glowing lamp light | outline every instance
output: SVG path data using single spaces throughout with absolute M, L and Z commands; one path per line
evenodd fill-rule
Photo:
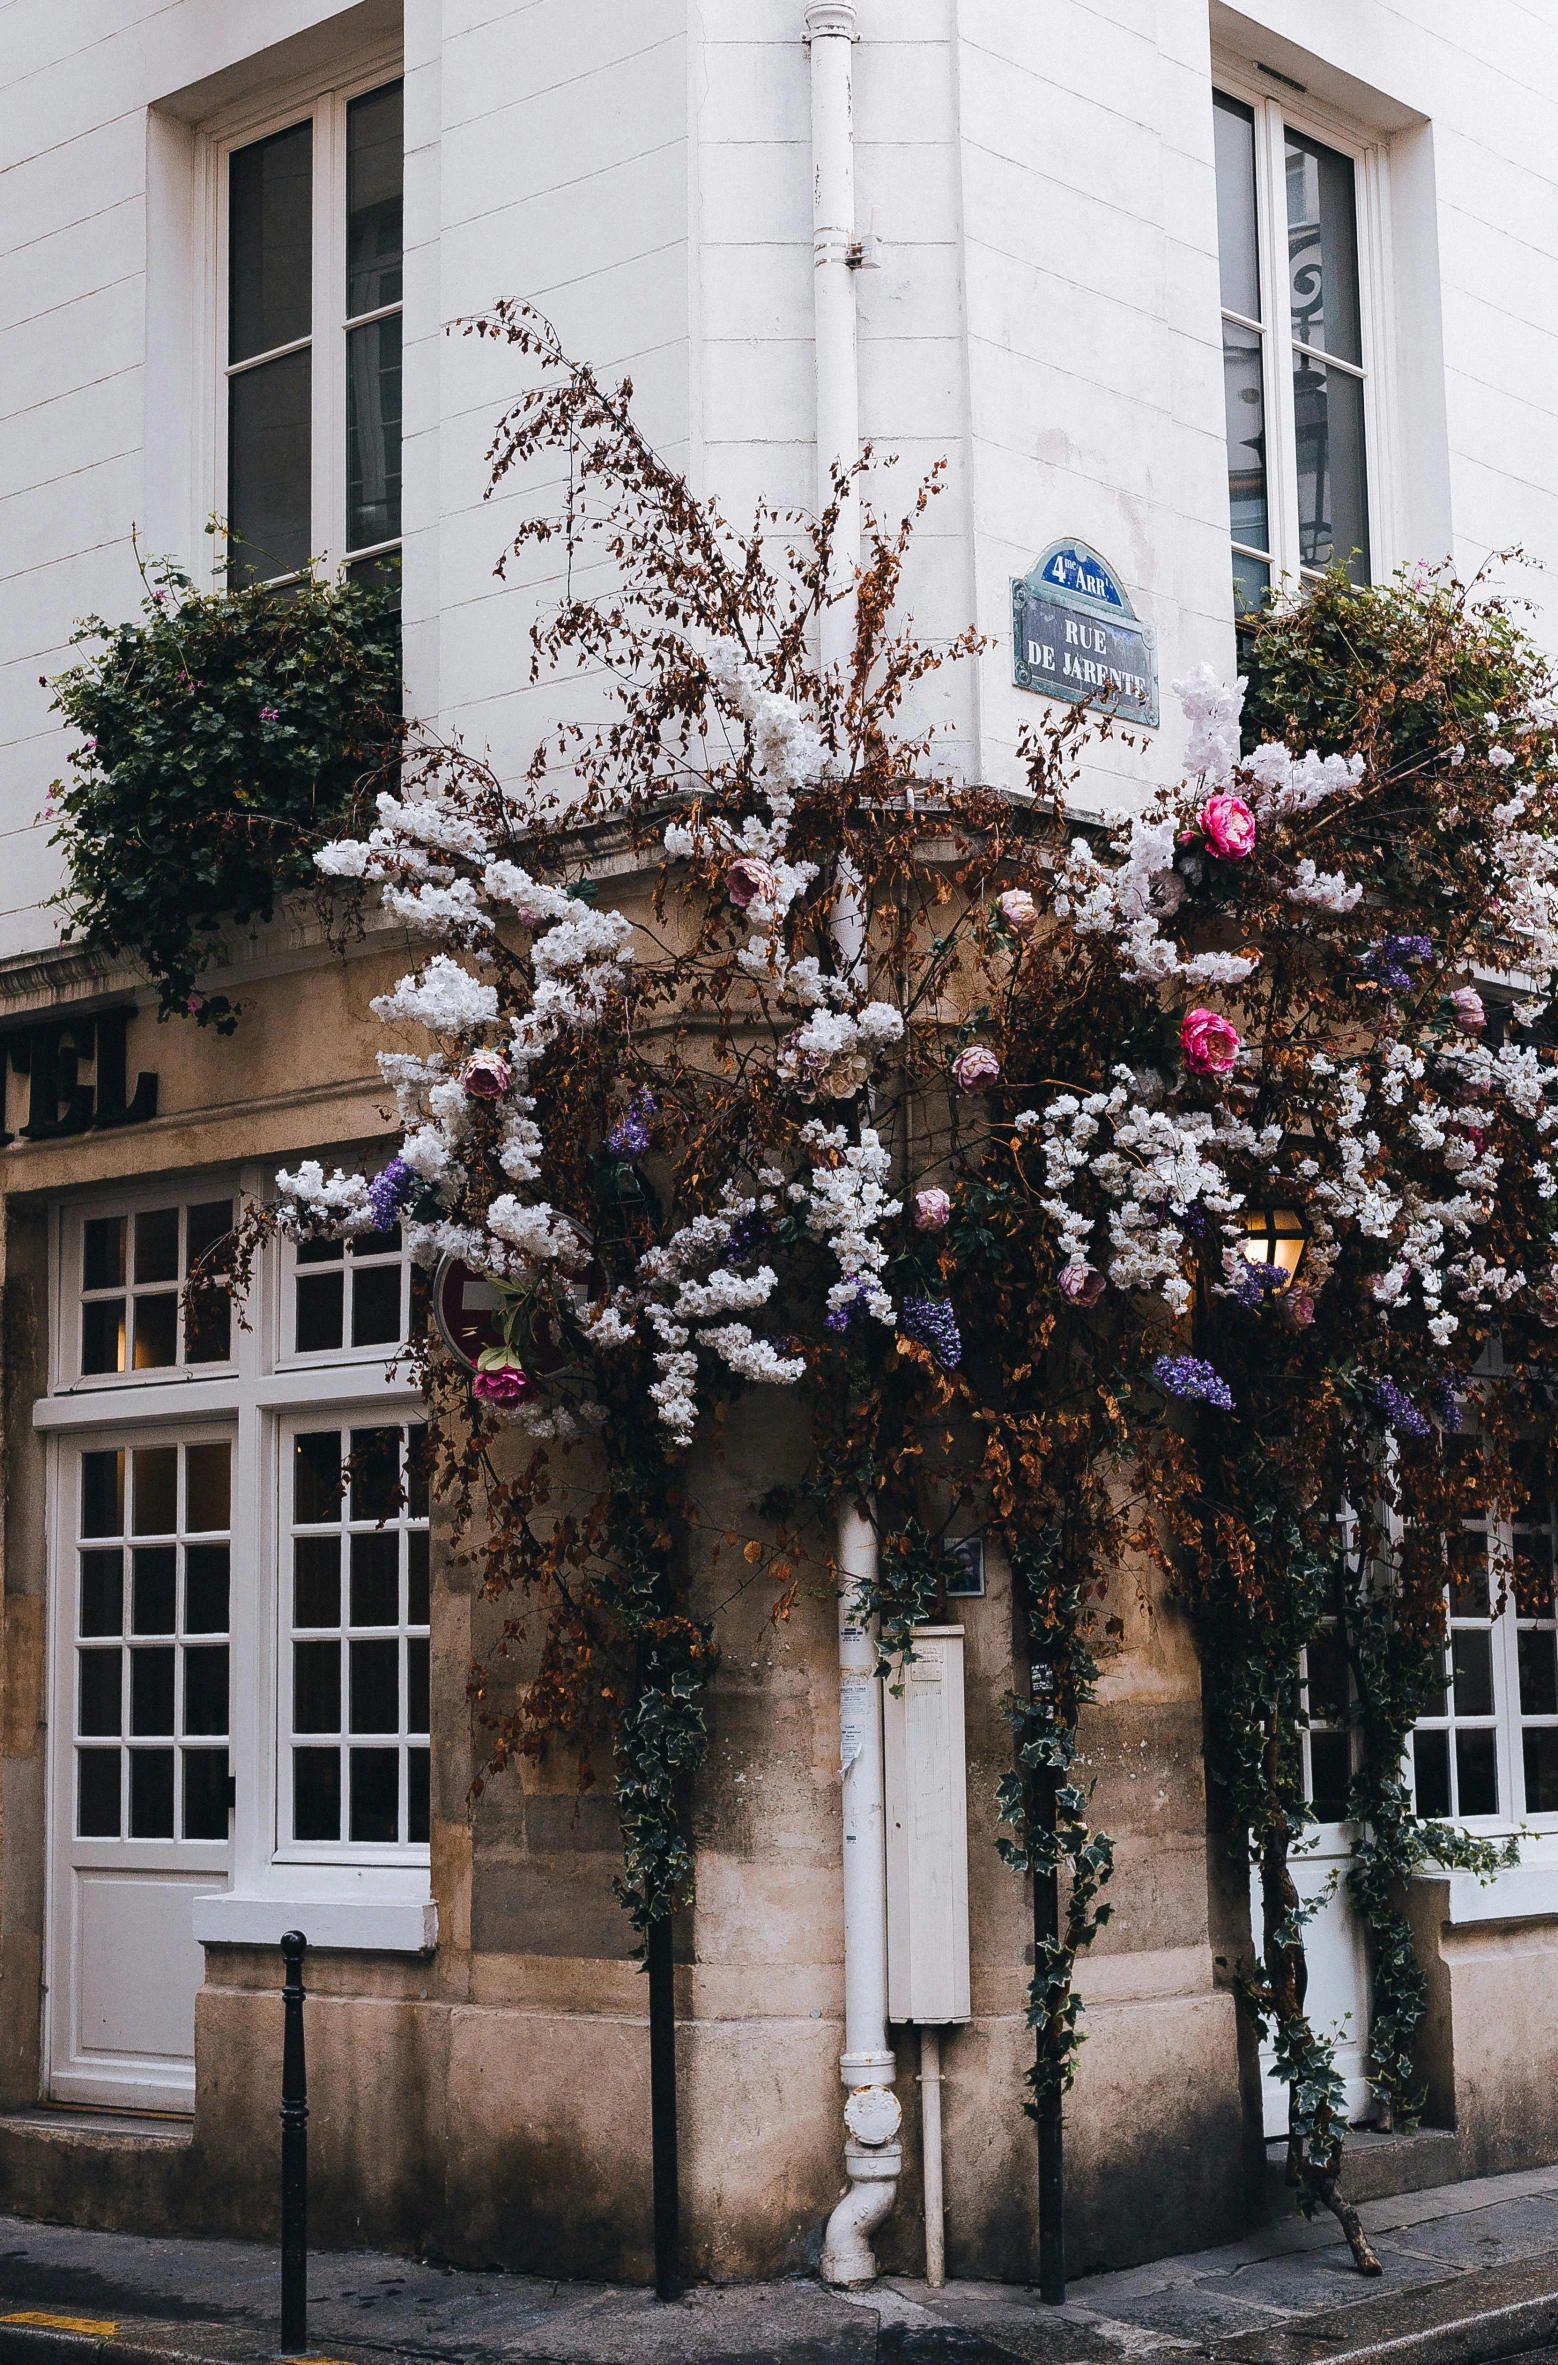
M 1291 1208 L 1249 1210 L 1246 1215 L 1245 1257 L 1252 1263 L 1270 1265 L 1282 1275 L 1273 1294 L 1282 1294 L 1290 1287 L 1299 1269 L 1307 1239 L 1306 1229 L 1299 1213 Z

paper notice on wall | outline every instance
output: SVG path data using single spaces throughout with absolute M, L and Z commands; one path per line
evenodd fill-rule
M 867 1675 L 846 1673 L 841 1678 L 841 1778 L 860 1755 L 868 1736 L 873 1678 Z

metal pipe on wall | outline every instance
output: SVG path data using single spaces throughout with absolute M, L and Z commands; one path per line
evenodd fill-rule
M 923 2025 L 920 2031 L 920 2073 L 926 2269 L 927 2285 L 936 2289 L 945 2283 L 945 2245 L 942 2136 L 941 2075 L 939 2029 Z

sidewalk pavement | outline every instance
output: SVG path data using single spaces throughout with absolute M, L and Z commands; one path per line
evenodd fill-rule
M 1498 2357 L 1558 2365 L 1558 2167 L 1452 2185 L 1364 2205 L 1360 2212 L 1385 2266 L 1380 2280 L 1358 2278 L 1335 2228 L 1286 2218 L 1234 2245 L 1075 2282 L 1065 2308 L 1047 2308 L 1025 2286 L 956 2281 L 941 2291 L 895 2276 L 860 2294 L 842 2295 L 809 2280 L 698 2289 L 665 2306 L 641 2289 L 459 2271 L 376 2253 L 321 2253 L 310 2263 L 310 2360 L 357 2365 L 757 2365 L 1128 2365 L 1151 2356 L 1211 2359 L 1241 2365 L 1476 2365 Z M 258 2245 L 103 2234 L 0 2217 L 0 2365 L 246 2365 L 278 2354 L 279 2265 L 275 2249 Z

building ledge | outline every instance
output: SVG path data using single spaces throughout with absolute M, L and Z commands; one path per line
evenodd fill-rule
M 294 1897 L 217 1892 L 199 1895 L 194 1902 L 194 1935 L 203 1945 L 278 1946 L 283 1933 L 296 1929 L 304 1934 L 310 1950 L 427 1954 L 437 1948 L 438 1926 L 436 1904 L 426 1899 Z

